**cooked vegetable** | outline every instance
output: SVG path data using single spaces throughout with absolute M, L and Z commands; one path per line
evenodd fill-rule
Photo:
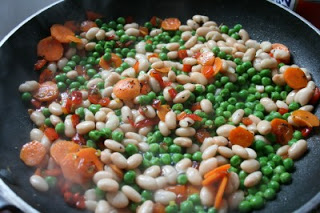
M 128 78 L 121 80 L 118 82 L 116 84 L 113 89 L 114 94 L 119 98 L 123 100 L 131 100 L 133 99 L 140 94 L 140 85 L 138 80 L 134 78 Z
M 41 84 L 40 85 L 39 89 L 34 92 L 33 95 L 34 98 L 42 102 L 47 101 L 52 101 L 56 99 L 58 97 L 59 93 L 58 89 L 57 84 L 56 84 L 51 81 L 48 81 Z
M 294 122 L 300 126 L 316 127 L 319 126 L 319 118 L 313 114 L 307 111 L 301 110 L 297 110 L 292 113 L 292 118 Z
M 276 118 L 271 121 L 271 132 L 276 135 L 276 141 L 282 145 L 284 145 L 286 144 L 292 139 L 293 135 L 293 129 L 291 125 L 285 120 Z
M 254 139 L 254 135 L 249 131 L 241 127 L 236 127 L 230 131 L 229 138 L 230 142 L 234 145 L 239 145 L 243 147 L 248 147 L 252 144 Z
M 214 206 L 217 210 L 218 209 L 220 208 L 222 204 L 222 200 L 224 195 L 224 192 L 226 188 L 228 181 L 228 175 L 227 175 L 223 177 L 218 189 L 215 200 Z
M 293 67 L 288 67 L 284 73 L 284 79 L 289 86 L 294 89 L 300 89 L 306 87 L 308 82 L 307 78 L 304 72 L 299 68 Z
M 58 24 L 53 24 L 50 29 L 51 35 L 53 38 L 62 43 L 69 43 L 70 41 L 70 37 L 74 36 L 74 32 L 68 28 L 62 25 Z M 69 35 L 69 39 L 68 37 Z
M 43 39 L 38 43 L 37 48 L 37 55 L 40 56 L 44 57 L 47 61 L 56 61 L 60 59 L 63 55 L 63 51 L 64 51 L 63 47 L 61 43 L 52 37 L 50 36 L 48 37 Z
M 46 150 L 43 144 L 37 141 L 33 141 L 24 145 L 21 150 L 20 154 L 20 158 L 26 165 L 31 166 L 36 166 L 40 164 L 43 160 L 46 154 Z
M 50 154 L 57 164 L 60 164 L 66 155 L 70 153 L 74 153 L 78 152 L 81 147 L 77 144 L 71 141 L 59 141 L 54 143 L 53 143 L 50 149 Z
M 168 19 L 163 20 L 161 24 L 161 27 L 165 30 L 175 30 L 179 29 L 179 28 L 181 24 L 180 20 L 176 18 L 166 18 Z

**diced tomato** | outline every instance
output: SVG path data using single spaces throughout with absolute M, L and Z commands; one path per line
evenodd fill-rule
M 54 75 L 52 71 L 48 69 L 44 69 L 41 73 L 39 77 L 39 83 L 43 83 L 48 81 L 52 81 L 54 77 Z
M 202 142 L 206 139 L 204 138 L 210 137 L 210 133 L 207 131 L 205 130 L 207 129 L 201 129 L 196 132 L 196 136 L 195 136 L 197 140 L 201 143 L 204 143 Z
M 71 94 L 71 100 L 73 104 L 77 105 L 82 103 L 82 93 L 79 91 L 73 91 Z
M 159 54 L 158 53 L 154 53 L 148 56 L 148 60 L 150 60 L 150 58 L 154 57 L 159 58 Z M 151 43 L 152 43 L 152 42 L 151 41 Z
M 73 114 L 71 117 L 72 124 L 75 129 L 76 127 L 80 122 L 80 116 L 76 114 Z
M 201 54 L 202 53 L 198 52 L 196 53 L 191 57 L 198 59 L 200 56 Z
M 45 59 L 41 59 L 37 61 L 34 65 L 34 69 L 37 70 L 37 71 L 41 69 L 46 65 L 47 61 Z
M 187 51 L 185 49 L 182 49 L 178 50 L 178 57 L 182 60 L 187 57 L 188 57 Z
M 106 39 L 106 40 L 111 41 L 109 40 L 114 40 L 115 36 L 116 35 L 109 35 L 111 36 L 107 36 Z
M 65 101 L 65 102 L 62 108 L 64 114 L 69 114 L 71 112 L 72 106 L 72 100 L 69 98 L 68 97 Z
M 187 114 L 187 113 L 183 111 L 182 113 L 181 111 L 181 113 L 177 115 L 177 120 L 181 120 L 187 117 L 188 117 L 195 121 L 200 121 L 203 119 L 199 116 L 194 114 Z
M 159 18 L 155 16 L 153 16 L 150 21 L 150 22 L 152 25 L 152 26 L 156 27 L 161 25 L 162 19 Z
M 252 124 L 253 122 L 250 118 L 246 117 L 242 118 L 242 123 L 247 126 Z
M 309 104 L 316 105 L 314 104 L 318 103 L 320 96 L 320 90 L 317 86 L 314 91 L 314 94 L 309 103 Z
M 166 115 L 171 109 L 169 105 L 162 105 L 157 109 L 157 111 L 158 109 L 157 114 L 160 120 L 164 122 L 165 121 L 165 117 Z
M 159 123 L 159 119 L 156 117 L 157 118 L 149 119 L 145 119 L 136 123 L 134 126 L 137 128 L 140 128 L 149 126 L 153 126 Z
M 154 99 L 152 105 L 153 108 L 158 109 L 159 109 L 161 105 L 161 101 L 157 99 Z
M 144 95 L 148 94 L 151 90 L 151 89 L 148 83 L 146 82 L 142 83 L 139 84 L 143 85 L 141 87 L 140 93 Z
M 174 88 L 172 88 L 168 90 L 168 92 L 171 98 L 174 99 L 178 93 Z
M 86 143 L 85 138 L 81 135 L 77 133 L 72 137 L 72 141 L 73 141 L 78 144 L 81 145 L 85 145 Z
M 31 100 L 31 104 L 37 109 L 39 109 L 41 106 L 41 102 L 36 99 L 32 98 Z
M 191 107 L 191 111 L 201 110 L 201 107 L 200 102 L 198 102 L 194 103 Z
M 140 36 L 144 37 L 149 34 L 148 28 L 144 27 L 139 26 L 141 27 L 139 27 Z
M 303 137 L 306 138 L 309 136 L 312 130 L 312 128 L 310 127 L 306 127 L 302 129 L 301 132 Z
M 103 98 L 101 98 L 98 103 L 103 107 L 107 107 L 109 105 L 110 101 L 111 100 L 107 97 Z
M 132 125 L 131 126 L 135 127 L 135 122 L 134 124 L 133 118 L 132 120 L 129 116 L 128 118 L 128 122 Z
M 183 64 L 183 66 L 182 71 L 187 72 L 191 72 L 192 68 L 192 65 L 187 64 Z
M 150 72 L 150 76 L 155 78 L 159 83 L 161 88 L 166 88 L 164 87 L 168 86 L 168 84 L 163 81 L 162 77 L 157 71 L 153 70 Z M 168 83 L 170 83 L 169 86 L 171 83 L 171 82 Z
M 48 138 L 50 141 L 53 141 L 59 138 L 59 136 L 55 130 L 56 129 L 50 128 L 46 128 L 44 132 L 44 133 Z
M 92 104 L 98 104 L 101 98 L 101 97 L 100 93 L 92 93 L 94 94 L 90 94 L 88 97 L 88 99 L 91 103 Z
M 282 115 L 288 112 L 288 109 L 282 108 L 280 108 L 279 107 L 278 112 Z

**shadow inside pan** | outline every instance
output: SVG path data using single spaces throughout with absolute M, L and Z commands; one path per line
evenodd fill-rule
M 183 1 L 179 0 L 148 1 L 146 0 L 138 1 L 108 0 L 84 1 L 65 1 L 53 7 L 34 18 L 14 33 L 0 49 L 0 168 L 9 172 L 11 176 L 4 180 L 22 199 L 41 212 L 80 212 L 65 204 L 62 197 L 53 192 L 43 193 L 36 192 L 29 184 L 29 177 L 33 172 L 33 168 L 27 168 L 19 159 L 19 153 L 21 146 L 29 140 L 29 133 L 33 126 L 29 118 L 26 106 L 21 102 L 18 87 L 25 80 L 37 79 L 37 74 L 33 69 L 33 65 L 37 58 L 36 53 L 36 46 L 38 41 L 49 34 L 49 29 L 52 24 L 59 23 L 72 19 L 83 20 L 85 9 L 89 9 L 103 14 L 108 18 L 115 18 L 119 16 L 133 16 L 138 23 L 143 23 L 153 16 L 166 17 L 178 17 L 184 22 L 195 14 L 203 14 L 208 16 L 219 24 L 224 23 L 231 26 L 241 23 L 253 39 L 260 41 L 266 40 L 283 43 L 290 48 L 293 56 L 293 62 L 310 70 L 316 83 L 319 84 L 320 76 L 320 62 L 319 58 L 320 52 L 320 36 L 304 23 L 284 10 L 266 1 L 254 1 L 244 0 L 240 1 L 224 0 Z M 320 171 L 320 157 L 319 132 L 318 128 L 308 140 L 309 152 L 304 158 L 296 162 L 296 170 L 293 175 L 293 181 L 291 185 L 283 186 L 275 201 L 269 202 L 261 212 L 292 212 L 306 203 L 320 191 L 319 177 Z M 314 202 L 319 204 L 319 199 Z M 317 116 L 319 112 L 317 107 Z

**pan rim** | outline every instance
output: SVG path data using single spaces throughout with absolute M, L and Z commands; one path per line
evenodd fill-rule
M 26 212 L 30 212 L 35 213 L 40 212 L 32 206 L 26 202 L 18 195 L 0 178 L 0 190 L 1 188 L 0 194 L 7 203 L 15 205 L 18 208 Z M 3 39 L 0 40 L 0 49 L 7 42 L 14 33 L 35 17 L 54 6 L 61 3 L 66 0 L 58 0 L 46 6 L 29 16 L 22 21 L 15 27 L 6 34 Z M 295 213 L 304 212 L 309 212 L 313 209 L 320 204 L 320 192 L 319 192 L 307 202 L 294 211 Z M 271 0 L 266 1 L 281 8 L 302 21 L 309 27 L 319 35 L 320 35 L 320 30 L 307 20 L 295 12 L 286 7 L 282 5 L 278 4 Z M 11 200 L 6 199 L 4 195 L 8 197 L 6 193 L 9 193 Z M 5 193 L 1 194 L 1 191 Z

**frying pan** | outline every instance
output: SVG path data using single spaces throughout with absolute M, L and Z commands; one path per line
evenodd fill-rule
M 293 62 L 310 70 L 316 84 L 320 84 L 320 33 L 311 26 L 300 17 L 285 10 L 267 1 L 234 0 L 203 0 L 199 1 L 185 0 L 139 1 L 119 0 L 115 1 L 109 0 L 92 1 L 78 0 L 67 0 L 56 4 L 32 18 L 9 37 L 0 43 L 0 162 L 0 194 L 5 196 L 8 201 L 16 205 L 24 211 L 29 212 L 37 210 L 41 212 L 81 212 L 66 205 L 61 197 L 55 192 L 41 193 L 36 191 L 29 185 L 29 178 L 34 170 L 26 167 L 19 159 L 19 153 L 21 146 L 29 140 L 29 133 L 33 126 L 27 112 L 27 107 L 23 105 L 17 88 L 23 81 L 37 79 L 37 74 L 33 70 L 33 65 L 37 58 L 36 53 L 36 44 L 42 38 L 48 35 L 50 26 L 55 23 L 62 23 L 67 20 L 84 20 L 85 10 L 92 10 L 104 14 L 108 20 L 120 16 L 133 16 L 138 23 L 142 23 L 154 15 L 161 17 L 178 17 L 184 22 L 194 14 L 201 14 L 208 15 L 211 20 L 231 26 L 241 23 L 253 39 L 260 41 L 266 40 L 282 43 L 290 48 L 293 58 Z M 261 212 L 306 212 L 316 208 L 320 201 L 320 196 L 316 194 L 320 191 L 320 158 L 319 129 L 315 129 L 308 141 L 309 152 L 300 160 L 296 162 L 296 169 L 293 175 L 292 184 L 283 186 L 275 201 L 269 202 Z M 320 115 L 319 106 L 315 114 Z

